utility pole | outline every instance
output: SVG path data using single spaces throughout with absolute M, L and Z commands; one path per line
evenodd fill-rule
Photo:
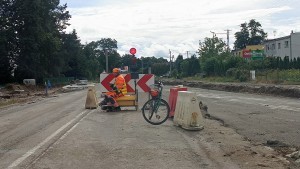
M 169 48 L 170 61 L 170 71 L 169 76 L 171 76 L 171 72 L 172 70 L 171 66 L 172 58 L 171 59 L 172 55 L 171 50 Z
M 216 33 L 212 31 L 209 31 L 213 34 L 213 39 L 216 35 Z
M 227 29 L 226 31 L 225 29 L 226 33 L 216 33 L 212 31 L 210 31 L 213 35 L 213 37 L 216 37 L 216 34 L 226 34 L 227 36 L 227 46 L 228 52 L 230 50 L 229 45 L 229 34 L 231 30 Z
M 143 61 L 143 57 L 141 57 L 142 70 L 142 75 L 144 71 Z
M 226 33 L 227 35 L 227 42 L 228 52 L 230 50 L 229 45 L 229 34 L 231 30 L 228 29 L 224 31 L 228 32 Z
M 188 59 L 188 55 L 189 51 L 185 51 L 187 52 L 187 57 Z

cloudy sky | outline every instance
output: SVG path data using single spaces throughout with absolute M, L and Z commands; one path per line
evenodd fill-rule
M 230 47 L 235 40 L 234 33 L 240 30 L 239 24 L 255 19 L 262 24 L 262 27 L 268 34 L 269 39 L 285 36 L 290 34 L 291 30 L 300 32 L 300 15 L 299 11 L 300 5 L 300 0 L 84 0 L 61 0 L 61 4 L 67 3 L 68 9 L 72 17 L 70 21 L 71 26 L 68 27 L 67 31 L 76 30 L 83 44 L 98 40 L 102 38 L 112 38 L 118 41 L 118 50 L 121 55 L 129 52 L 130 47 L 135 47 L 137 51 L 136 57 L 147 56 L 169 57 L 169 49 L 176 58 L 178 54 L 183 54 L 185 58 L 189 50 L 189 55 L 195 53 L 199 47 L 199 41 L 203 41 L 205 37 L 212 37 L 211 31 L 216 32 L 218 37 L 226 41 L 226 30 L 230 29 Z

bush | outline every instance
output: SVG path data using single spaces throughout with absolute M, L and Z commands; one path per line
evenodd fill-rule
M 231 68 L 226 71 L 226 76 L 229 77 L 233 77 L 233 78 L 238 80 L 242 82 L 244 82 L 248 80 L 249 78 L 249 71 L 244 69 Z
M 235 76 L 237 69 L 235 68 L 231 68 L 226 71 L 226 76 L 231 77 L 235 77 Z
M 239 78 L 239 81 L 242 82 L 246 82 L 248 79 L 246 75 L 242 74 L 241 74 Z

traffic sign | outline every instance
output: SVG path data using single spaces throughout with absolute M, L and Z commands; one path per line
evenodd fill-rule
M 131 48 L 130 51 L 131 54 L 134 55 L 136 54 L 136 49 L 135 48 Z
M 137 83 L 138 86 L 144 91 L 149 91 L 150 89 L 150 87 L 146 84 L 153 76 L 153 74 L 146 74 L 142 76 Z
M 138 77 L 138 79 L 136 79 L 137 83 L 137 88 L 138 92 L 149 92 L 150 88 L 149 86 L 153 84 L 154 84 L 154 75 L 152 74 L 139 74 Z M 100 74 L 100 90 L 101 92 L 105 92 L 111 90 L 110 83 L 114 83 L 114 78 L 113 74 L 109 74 L 103 73 L 104 74 Z M 126 82 L 128 92 L 134 92 L 134 79 L 131 78 L 131 74 L 122 74 Z

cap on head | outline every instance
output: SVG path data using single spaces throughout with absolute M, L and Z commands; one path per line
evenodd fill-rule
M 120 69 L 118 68 L 114 68 L 113 71 L 113 73 L 119 73 L 120 71 Z

